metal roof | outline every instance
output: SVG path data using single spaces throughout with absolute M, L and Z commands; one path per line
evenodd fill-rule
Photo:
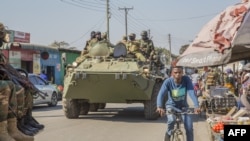
M 20 43 L 14 42 L 8 45 L 10 45 L 10 49 L 12 47 L 19 47 L 23 49 L 37 50 L 44 51 L 54 52 L 58 52 L 58 48 L 53 47 L 49 46 L 42 45 L 36 44 L 24 43 Z

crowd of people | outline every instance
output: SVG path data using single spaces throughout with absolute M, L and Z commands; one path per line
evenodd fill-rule
M 164 81 L 158 95 L 157 100 L 157 110 L 161 116 L 167 116 L 167 128 L 164 141 L 170 141 L 171 136 L 173 131 L 174 125 L 176 121 L 173 113 L 178 109 L 183 111 L 183 109 L 185 110 L 190 107 L 187 104 L 187 95 L 189 95 L 194 104 L 195 112 L 199 113 L 200 111 L 198 99 L 199 96 L 210 95 L 212 90 L 217 87 L 221 88 L 222 87 L 228 89 L 228 93 L 232 94 L 238 102 L 238 109 L 243 108 L 250 110 L 250 63 L 247 63 L 240 71 L 236 72 L 229 68 L 225 69 L 224 71 L 218 67 L 205 67 L 202 69 L 194 69 L 193 73 L 189 74 L 185 73 L 182 67 L 177 66 L 173 66 L 171 72 L 170 77 Z M 186 135 L 187 141 L 194 141 L 193 133 L 193 129 L 192 120 L 188 114 L 182 116 L 184 124 L 186 131 Z

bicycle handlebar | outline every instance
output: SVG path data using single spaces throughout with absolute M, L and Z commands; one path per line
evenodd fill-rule
M 168 106 L 170 107 L 167 107 L 166 112 L 168 114 L 172 113 L 179 114 L 191 114 L 195 112 L 189 108 L 183 108 L 182 110 L 178 108 L 172 106 Z M 169 112 L 168 110 L 169 108 Z

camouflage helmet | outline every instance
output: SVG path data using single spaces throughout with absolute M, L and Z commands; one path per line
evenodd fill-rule
M 135 33 L 131 33 L 130 32 L 129 37 L 135 37 L 137 35 Z
M 141 32 L 141 36 L 147 36 L 147 34 L 148 36 L 147 31 L 146 32 L 145 30 Z
M 101 37 L 106 39 L 107 37 L 107 32 L 103 32 L 101 36 L 103 36 Z
M 90 35 L 92 36 L 95 35 L 95 31 L 91 31 Z
M 96 35 L 101 35 L 101 32 L 100 31 L 96 31 L 95 34 Z
M 123 35 L 122 39 L 125 40 L 127 40 L 127 36 L 125 35 Z

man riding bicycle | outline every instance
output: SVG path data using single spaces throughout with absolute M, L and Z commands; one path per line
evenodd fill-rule
M 163 141 L 169 141 L 173 131 L 175 123 L 175 118 L 174 114 L 171 114 L 171 111 L 174 111 L 175 108 L 180 109 L 186 109 L 189 107 L 187 101 L 187 92 L 194 103 L 195 113 L 199 113 L 200 111 L 199 107 L 198 100 L 194 92 L 194 90 L 192 82 L 188 76 L 183 76 L 183 68 L 178 66 L 174 66 L 172 69 L 172 76 L 164 81 L 158 94 L 157 99 L 157 110 L 161 116 L 165 115 L 165 111 L 167 111 L 167 131 L 165 134 L 165 140 Z M 187 141 L 192 141 L 194 140 L 193 129 L 193 122 L 191 116 L 187 114 L 182 115 L 182 116 L 186 133 L 186 135 Z M 165 103 L 165 108 L 164 106 Z

